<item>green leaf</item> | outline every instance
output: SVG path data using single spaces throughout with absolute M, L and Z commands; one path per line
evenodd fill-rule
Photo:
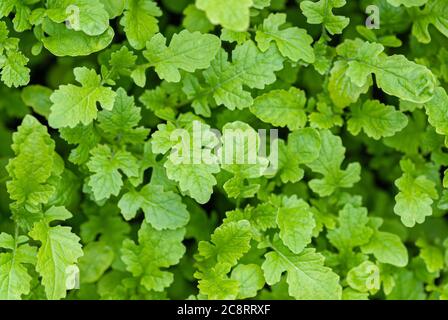
M 286 14 L 280 13 L 276 14 L 270 14 L 264 21 L 262 26 L 257 30 L 255 39 L 257 42 L 260 49 L 264 52 L 270 48 L 270 44 L 273 40 L 275 42 L 281 54 L 295 62 L 302 60 L 308 63 L 313 63 L 315 59 L 314 51 L 311 45 L 313 38 L 309 36 L 306 30 L 295 27 L 285 28 L 280 29 L 280 27 L 286 23 Z
M 228 62 L 228 55 L 224 50 L 220 50 L 212 63 L 210 68 L 203 73 L 206 82 L 205 86 L 198 85 L 188 96 L 193 99 L 193 106 L 200 106 L 205 109 L 209 108 L 209 97 L 213 99 L 218 106 L 222 104 L 231 110 L 248 108 L 252 105 L 253 101 L 251 93 L 243 89 L 243 85 L 253 89 L 264 89 L 266 85 L 275 82 L 275 72 L 281 70 L 283 66 L 283 59 L 273 43 L 268 51 L 262 53 L 252 41 L 246 41 L 245 43 L 236 47 L 232 53 L 232 62 Z
M 383 137 L 389 137 L 402 130 L 407 126 L 408 120 L 406 116 L 399 111 L 396 111 L 394 107 L 380 103 L 378 100 L 368 100 L 361 104 L 356 104 L 351 107 L 351 117 L 348 122 L 348 130 L 354 135 L 358 135 L 361 130 L 362 130 L 370 137 L 377 140 Z
M 258 178 L 264 175 L 269 164 L 268 158 L 260 154 L 259 150 L 261 142 L 259 134 L 249 125 L 239 121 L 226 123 L 222 129 L 223 135 L 221 141 L 222 145 L 217 154 L 221 164 L 221 168 L 233 174 L 233 177 L 226 181 L 223 187 L 229 197 L 236 198 L 245 198 L 252 197 L 259 189 L 260 185 L 249 181 L 252 179 Z
M 252 235 L 250 224 L 247 220 L 242 220 L 237 222 L 231 222 L 224 224 L 217 228 L 211 237 L 211 241 L 207 242 L 201 241 L 198 246 L 199 254 L 206 259 L 216 259 L 217 263 L 226 264 L 230 266 L 236 265 L 237 261 L 250 249 L 250 242 Z
M 113 52 L 110 56 L 109 64 L 110 66 L 110 71 L 106 66 L 102 65 L 102 75 L 106 82 L 112 84 L 110 85 L 115 85 L 115 80 L 123 76 L 130 76 L 133 68 L 135 68 L 135 64 L 137 57 L 126 47 L 121 47 L 121 49 Z
M 332 300 L 341 298 L 342 289 L 339 283 L 339 276 L 330 269 L 324 265 L 324 257 L 320 254 L 315 252 L 315 249 L 306 249 L 298 255 L 294 254 L 290 251 L 278 241 L 274 241 L 272 247 L 274 251 L 269 252 L 265 255 L 266 259 L 262 266 L 266 281 L 269 285 L 273 285 L 279 282 L 283 272 L 287 271 L 287 282 L 289 287 L 288 291 L 290 295 L 299 300 Z
M 220 40 L 215 36 L 208 34 L 202 34 L 198 32 L 191 32 L 184 30 L 174 35 L 168 47 L 166 45 L 166 40 L 164 36 L 160 34 L 156 34 L 146 45 L 146 50 L 142 53 L 148 61 L 150 66 L 153 66 L 160 78 L 172 82 L 179 82 L 181 78 L 179 68 L 188 72 L 193 72 L 199 69 L 205 69 L 209 67 L 211 62 L 217 53 L 220 47 Z
M 30 4 L 33 4 L 33 1 L 36 2 L 36 0 L 27 1 L 13 0 L 4 0 L 0 5 L 0 18 L 6 17 L 14 11 L 15 14 L 13 19 L 12 19 L 14 26 L 15 31 L 22 32 L 31 28 L 31 25 L 29 21 L 30 17 L 31 10 L 29 7 Z
M 162 186 L 152 185 L 148 184 L 139 191 L 132 191 L 124 195 L 118 204 L 126 220 L 129 220 L 135 217 L 138 209 L 142 208 L 145 214 L 146 220 L 149 223 L 157 230 L 170 229 L 176 229 L 185 226 L 188 222 L 189 218 L 189 214 L 179 195 L 171 191 L 165 192 Z
M 47 118 L 49 116 L 51 104 L 50 97 L 52 93 L 52 90 L 46 87 L 39 85 L 29 85 L 22 90 L 21 97 L 25 104 L 33 108 L 34 112 Z
M 304 109 L 306 102 L 306 98 L 305 94 L 301 89 L 291 88 L 288 91 L 284 90 L 274 90 L 259 96 L 255 99 L 253 104 L 250 108 L 250 111 L 260 119 L 265 122 L 273 124 L 275 126 L 283 127 L 287 126 L 291 130 L 295 130 L 304 127 L 307 121 L 307 118 Z
M 394 212 L 401 217 L 401 220 L 406 227 L 412 227 L 417 223 L 424 223 L 426 216 L 432 216 L 432 202 L 439 197 L 434 182 L 430 180 L 424 175 L 414 175 L 415 166 L 408 161 L 407 164 L 402 164 L 403 175 L 394 182 L 399 191 L 395 198 L 396 203 L 394 207 Z
M 353 289 L 348 287 L 349 288 L 345 288 L 342 293 L 342 300 L 368 300 L 369 296 L 369 294 L 367 293 L 362 293 Z
M 174 139 L 172 137 L 177 129 L 175 125 L 170 122 L 165 123 L 167 124 L 159 124 L 157 127 L 158 130 L 152 134 L 151 139 L 152 150 L 158 154 L 164 154 L 166 153 L 177 144 L 177 141 Z
M 373 230 L 367 225 L 369 221 L 367 214 L 367 210 L 364 208 L 356 208 L 350 204 L 346 204 L 343 209 L 339 211 L 339 215 L 338 219 L 339 225 L 335 230 L 329 230 L 327 237 L 330 241 L 338 250 L 343 251 L 350 250 L 355 247 L 367 244 L 373 234 Z
M 382 71 L 375 73 L 378 86 L 386 93 L 411 102 L 419 103 L 428 101 L 433 96 L 435 87 L 435 79 L 431 72 L 425 67 L 411 62 L 401 55 L 396 55 L 388 57 L 388 58 L 377 67 Z
M 278 209 L 273 204 L 269 203 L 263 203 L 255 207 L 247 206 L 244 211 L 240 209 L 227 212 L 224 222 L 247 220 L 250 222 L 251 226 L 260 231 L 265 231 L 271 228 L 277 228 L 277 219 Z
M 425 104 L 426 112 L 428 116 L 428 121 L 436 130 L 436 132 L 442 135 L 448 135 L 448 96 L 446 92 L 443 88 L 439 87 L 435 90 L 434 97 L 429 101 Z
M 253 4 L 253 0 L 229 0 L 224 2 L 219 0 L 196 0 L 196 6 L 201 10 L 205 11 L 208 18 L 213 24 L 221 24 L 225 28 L 236 31 L 245 31 L 249 27 L 250 15 L 249 9 Z
M 94 196 L 97 201 L 108 199 L 111 195 L 118 196 L 119 193 L 123 185 L 122 172 L 128 177 L 137 177 L 139 174 L 139 165 L 136 158 L 129 152 L 122 150 L 120 150 L 113 152 L 108 145 L 100 145 L 91 151 L 92 156 L 87 164 L 87 166 L 93 174 L 89 179 L 88 185 L 92 188 Z
M 122 14 L 124 9 L 126 0 L 100 0 L 100 1 L 103 5 L 105 9 L 108 13 L 109 14 L 109 18 L 112 19 Z
M 110 141 L 116 141 L 120 143 L 139 144 L 143 143 L 146 139 L 149 133 L 149 130 L 142 127 L 137 127 L 141 119 L 140 108 L 136 107 L 133 97 L 129 97 L 124 89 L 118 88 L 113 108 L 111 111 L 107 110 L 102 110 L 98 115 L 99 126 L 105 133 Z
M 439 247 L 432 245 L 422 238 L 421 238 L 416 241 L 417 246 L 420 250 L 420 256 L 425 263 L 427 270 L 432 273 L 441 271 L 444 267 L 444 259 L 442 251 Z
M 235 42 L 239 45 L 243 44 L 247 40 L 251 39 L 250 34 L 249 32 L 245 31 L 240 32 L 227 29 L 222 29 L 220 37 L 222 41 L 231 42 L 229 43 Z
M 18 209 L 23 208 L 30 213 L 23 217 L 27 222 L 30 217 L 31 212 L 39 216 L 41 205 L 47 203 L 55 191 L 55 186 L 50 182 L 53 175 L 57 176 L 62 173 L 61 162 L 63 161 L 55 154 L 55 144 L 48 133 L 46 127 L 40 124 L 38 120 L 28 114 L 24 119 L 18 130 L 13 136 L 13 143 L 12 148 L 16 157 L 10 160 L 6 168 L 12 180 L 7 183 L 7 189 L 11 199 L 15 201 L 14 208 Z
M 354 59 L 348 62 L 347 74 L 353 83 L 359 86 L 363 86 L 373 73 L 372 68 L 373 63 L 380 64 L 379 58 L 384 49 L 382 45 L 377 43 L 363 42 L 358 39 L 354 41 L 347 41 L 337 47 L 337 54 L 347 57 L 350 54 L 355 54 Z
M 0 58 L 1 80 L 9 87 L 16 87 L 23 86 L 29 83 L 30 79 L 30 69 L 26 67 L 29 59 L 19 51 L 19 39 L 9 37 L 9 31 L 5 22 L 0 21 Z M 0 17 L 2 16 L 2 12 L 0 10 Z
M 277 223 L 280 230 L 279 235 L 280 238 L 283 242 L 292 252 L 297 254 L 303 251 L 303 250 L 311 241 L 312 234 L 316 224 L 312 213 L 308 204 L 301 199 L 297 199 L 297 197 L 285 198 L 283 200 L 282 207 L 278 209 Z
M 265 283 L 264 277 L 262 269 L 258 265 L 254 264 L 250 264 L 246 265 L 241 264 L 234 268 L 231 275 L 231 279 L 239 282 L 239 290 L 237 298 L 239 299 L 243 299 L 255 297 L 260 289 L 262 289 Z
M 199 290 L 202 295 L 206 295 L 208 299 L 215 300 L 232 300 L 236 299 L 240 291 L 239 284 L 240 282 L 237 280 L 227 278 L 228 266 L 225 264 L 218 264 L 218 265 L 200 274 L 196 273 L 195 275 L 200 279 L 198 285 Z
M 448 299 L 448 231 L 446 221 L 448 201 L 448 0 L 175 0 L 0 0 L 0 299 L 134 300 L 339 299 L 347 300 L 388 299 Z
M 125 238 L 129 237 L 130 229 L 130 225 L 123 220 L 116 206 L 106 205 L 101 208 L 93 207 L 88 213 L 88 220 L 80 225 L 80 235 L 84 243 L 90 243 L 96 240 L 110 247 L 114 250 L 114 266 L 116 266 L 119 257 L 122 244 Z M 120 268 L 122 264 L 120 260 Z
M 110 111 L 113 107 L 116 94 L 112 89 L 104 87 L 101 81 L 101 77 L 93 70 L 83 67 L 74 69 L 74 74 L 77 82 L 81 83 L 81 87 L 70 84 L 61 86 L 51 95 L 50 100 L 52 101 L 51 112 L 49 119 L 50 125 L 55 128 L 68 127 L 73 128 L 80 123 L 87 125 L 97 118 L 98 109 L 97 108 L 97 102 L 105 109 Z
M 401 131 L 397 133 L 393 136 L 384 138 L 384 144 L 397 150 L 407 154 L 417 154 L 420 146 L 424 138 L 423 133 L 423 128 L 427 127 L 426 119 L 421 117 L 424 114 L 413 114 L 413 117 L 408 117 L 408 125 Z
M 208 202 L 213 192 L 213 187 L 217 182 L 214 175 L 220 171 L 220 167 L 215 156 L 211 152 L 212 148 L 216 146 L 216 136 L 210 131 L 210 127 L 197 121 L 193 121 L 193 124 L 189 131 L 177 131 L 177 133 L 182 132 L 182 137 L 175 133 L 172 137 L 170 131 L 163 134 L 163 144 L 157 145 L 159 137 L 153 142 L 153 148 L 159 152 L 168 151 L 171 147 L 173 149 L 164 165 L 167 177 L 171 180 L 178 182 L 180 190 L 202 204 Z M 175 130 L 172 128 L 168 128 L 168 130 Z M 163 131 L 166 127 L 161 127 Z
M 68 268 L 74 265 L 83 254 L 82 248 L 79 242 L 79 237 L 72 233 L 70 227 L 57 226 L 51 227 L 50 223 L 56 220 L 65 220 L 73 216 L 64 207 L 51 207 L 45 214 L 43 220 L 35 224 L 33 228 L 29 234 L 33 239 L 42 242 L 38 251 L 37 258 L 36 269 L 42 278 L 42 283 L 45 288 L 45 292 L 48 299 L 58 299 L 66 297 L 68 274 L 69 276 Z
M 159 32 L 157 17 L 161 16 L 162 12 L 155 2 L 151 0 L 129 0 L 125 2 L 125 11 L 120 23 L 123 27 L 130 45 L 135 49 L 140 50 L 144 48 L 146 44 L 146 42 L 151 40 L 152 36 Z
M 173 279 L 173 273 L 163 270 L 177 264 L 185 252 L 185 248 L 182 242 L 185 233 L 185 229 L 169 230 L 158 231 L 150 226 L 149 224 L 143 223 L 138 233 L 138 245 L 128 238 L 123 242 L 122 255 L 122 259 L 126 266 L 126 270 L 132 273 L 134 277 L 139 278 L 139 283 L 148 290 L 162 291 L 172 283 Z
M 163 81 L 160 86 L 155 89 L 151 90 L 147 90 L 141 95 L 139 100 L 160 119 L 171 121 L 175 121 L 178 110 L 182 105 L 187 103 L 185 95 L 182 91 L 182 87 L 181 83 L 172 83 Z M 190 77 L 190 75 L 186 75 L 186 78 Z
M 114 30 L 109 26 L 106 31 L 100 35 L 96 36 L 90 36 L 81 31 L 76 31 L 68 28 L 63 24 L 58 24 L 53 22 L 48 19 L 45 19 L 41 29 L 49 36 L 44 36 L 41 40 L 46 49 L 56 56 L 86 56 L 104 49 L 110 44 L 114 36 Z
M 87 126 L 79 125 L 74 128 L 65 127 L 59 129 L 61 137 L 65 140 L 70 144 L 75 144 L 78 146 L 72 150 L 69 157 L 70 161 L 76 164 L 83 164 L 88 161 L 90 156 L 90 152 L 93 148 L 97 146 L 100 141 L 100 136 L 96 129 L 92 123 Z
M 387 300 L 421 300 L 425 299 L 425 292 L 423 282 L 419 279 L 415 273 L 406 269 L 399 269 L 394 275 L 394 279 L 395 285 L 392 291 L 387 296 Z
M 83 283 L 93 283 L 98 281 L 103 275 L 107 269 L 111 266 L 114 259 L 114 251 L 109 245 L 104 242 L 92 242 L 83 248 L 84 255 L 79 259 L 80 275 L 81 273 L 80 281 Z
M 198 9 L 194 4 L 191 4 L 186 7 L 184 11 L 183 10 L 184 18 L 182 24 L 188 31 L 193 32 L 198 31 L 204 33 L 211 31 L 214 27 L 212 23 L 210 23 L 206 16 L 205 12 Z
M 25 243 L 29 239 L 25 236 L 20 236 L 16 239 L 5 233 L 0 233 L 0 247 L 9 251 L 0 253 L 0 299 L 5 300 L 17 300 L 21 299 L 23 295 L 27 295 L 30 291 L 32 278 L 29 273 L 26 266 L 28 264 L 36 264 L 36 248 L 32 247 Z
M 382 263 L 387 263 L 399 267 L 403 267 L 407 265 L 408 261 L 408 253 L 406 248 L 402 242 L 399 236 L 395 234 L 387 232 L 375 231 L 369 242 L 361 247 L 362 252 L 369 254 L 373 254 L 378 261 Z
M 127 299 L 134 300 L 162 300 L 167 299 L 166 293 L 162 292 L 150 291 L 141 286 L 140 283 L 130 276 L 128 272 L 113 270 L 105 275 L 98 283 L 98 293 L 102 299 L 115 300 L 123 300 Z
M 356 27 L 356 31 L 364 38 L 368 41 L 373 43 L 377 42 L 381 44 L 386 47 L 388 47 L 397 48 L 402 46 L 402 41 L 395 35 L 377 35 L 374 30 L 369 27 L 359 25 L 357 26 Z
M 418 9 L 414 11 L 412 33 L 420 42 L 425 43 L 430 43 L 431 37 L 429 30 L 429 26 L 432 25 L 440 32 L 446 37 L 448 37 L 448 30 L 447 26 L 448 20 L 448 7 L 447 3 L 443 0 L 428 0 L 424 8 L 420 10 Z
M 343 56 L 347 62 L 347 66 L 346 73 L 352 84 L 360 88 L 371 82 L 372 78 L 372 73 L 375 74 L 377 85 L 386 93 L 410 102 L 420 103 L 424 103 L 430 100 L 434 94 L 435 86 L 435 80 L 434 76 L 428 68 L 410 61 L 403 55 L 396 55 L 388 56 L 383 53 L 384 48 L 381 44 L 365 42 L 358 40 L 347 40 L 337 47 L 337 51 L 338 55 Z
M 308 1 L 304 1 L 300 3 L 300 7 L 303 13 L 306 17 L 308 23 L 313 24 L 322 24 L 329 33 L 333 35 L 342 33 L 343 29 L 345 29 L 349 23 L 350 19 L 346 17 L 334 15 L 332 11 L 335 8 L 341 8 L 346 4 L 346 0 L 320 0 L 316 2 Z
M 299 166 L 302 164 L 308 164 L 314 161 L 319 157 L 321 146 L 321 140 L 319 132 L 312 128 L 302 128 L 304 129 L 299 129 L 293 132 L 288 135 L 288 142 L 286 146 L 280 142 L 279 149 L 279 171 L 282 182 L 286 183 L 289 182 L 296 182 L 302 179 L 304 175 L 304 170 Z
M 333 135 L 329 130 L 324 130 L 320 132 L 321 142 L 322 142 L 319 157 L 319 158 L 307 165 L 314 171 L 323 175 L 322 179 L 312 179 L 309 184 L 312 190 L 322 196 L 328 196 L 335 192 L 337 189 L 344 188 L 351 188 L 354 184 L 360 180 L 360 174 L 361 168 L 359 163 L 350 163 L 345 171 L 341 169 L 341 165 L 344 159 L 345 149 L 340 138 Z
M 77 31 L 81 31 L 90 36 L 97 36 L 102 34 L 109 28 L 109 15 L 104 6 L 100 0 L 63 0 L 59 1 L 48 1 L 48 7 L 47 14 L 49 18 L 56 22 L 61 22 L 66 21 L 69 28 Z
M 339 108 L 343 108 L 357 101 L 361 94 L 367 93 L 369 89 L 373 82 L 370 76 L 363 86 L 359 86 L 352 82 L 348 75 L 349 64 L 345 61 L 337 61 L 334 65 L 330 72 L 330 78 L 328 84 L 328 88 L 331 99 L 334 104 Z
M 6 58 L 2 60 L 0 54 L 0 68 L 2 69 L 1 74 L 1 80 L 9 87 L 16 87 L 23 86 L 28 84 L 30 80 L 30 69 L 26 67 L 29 59 L 20 52 L 9 51 L 6 55 Z

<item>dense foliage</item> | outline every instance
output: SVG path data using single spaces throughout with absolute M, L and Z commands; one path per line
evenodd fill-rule
M 448 163 L 448 0 L 160 0 L 0 0 L 0 299 L 448 299 L 448 177 L 445 173 Z M 253 163 L 227 163 L 211 151 L 219 140 L 212 129 L 256 132 L 261 129 L 278 129 L 278 140 L 268 136 L 269 153 L 257 156 Z M 180 128 L 189 133 L 201 132 L 200 139 L 186 146 L 184 152 L 199 161 L 176 162 L 179 143 L 171 138 Z M 225 136 L 219 141 L 232 160 L 237 156 Z M 274 151 L 278 151 L 278 166 L 272 166 Z M 243 141 L 245 153 L 251 147 Z

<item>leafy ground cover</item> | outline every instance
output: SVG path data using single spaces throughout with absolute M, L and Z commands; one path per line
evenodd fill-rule
M 445 215 L 448 208 L 448 94 L 448 2 L 444 0 L 295 0 L 0 0 L 0 299 L 448 299 L 448 227 Z M 265 140 L 258 135 L 259 129 L 269 133 Z M 252 152 L 266 145 L 267 153 Z M 218 136 L 216 130 L 235 134 Z

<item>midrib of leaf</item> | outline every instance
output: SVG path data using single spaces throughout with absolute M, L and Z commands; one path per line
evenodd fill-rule
M 376 116 L 369 114 L 370 115 L 361 114 L 363 115 L 359 114 L 358 115 L 351 118 L 356 119 L 360 121 L 364 124 L 375 124 L 374 120 L 382 123 L 390 124 L 397 121 L 387 118 L 387 115 L 384 115 Z M 392 128 L 388 128 L 386 129 L 390 129 Z M 375 127 L 377 127 L 376 124 Z
M 257 63 L 253 63 L 246 67 L 243 67 L 241 71 L 234 73 L 232 72 L 233 75 L 227 78 L 220 82 L 216 85 L 205 90 L 202 94 L 198 95 L 198 97 L 201 97 L 206 96 L 211 93 L 213 93 L 224 85 L 236 79 L 240 78 L 241 75 L 247 73 L 246 70 L 248 70 L 252 68 Z M 236 66 L 238 65 L 230 65 L 232 66 L 228 69 L 237 69 Z
M 370 68 L 377 70 L 375 71 L 380 70 L 386 73 L 390 73 L 398 77 L 404 79 L 408 79 L 406 78 L 401 76 L 386 69 L 379 67 L 378 66 L 365 61 L 366 60 L 355 59 L 357 58 L 351 58 L 341 57 L 347 62 L 352 62 L 354 61 L 367 66 L 372 67 Z M 375 73 L 374 71 L 373 73 Z
M 51 260 L 53 265 L 54 273 L 54 280 L 53 278 L 54 283 L 52 287 L 52 297 L 56 296 L 55 295 L 56 289 L 56 265 L 54 257 L 53 259 L 54 254 L 53 249 L 53 245 L 51 245 L 51 241 L 49 236 L 48 236 L 47 240 L 48 242 L 46 243 L 50 243 L 51 255 Z
M 376 74 L 379 70 L 380 72 L 378 73 L 387 73 L 392 75 L 407 82 L 409 82 L 408 78 L 405 77 L 401 75 L 391 71 L 389 69 L 385 69 L 380 66 L 372 64 L 363 60 L 348 58 L 344 58 L 344 60 L 349 62 L 354 61 L 359 62 L 357 63 L 363 64 L 370 67 L 376 71 L 372 72 Z M 413 91 L 415 90 L 410 90 L 410 88 L 406 86 L 402 86 L 409 92 L 413 94 L 417 94 Z
M 302 270 L 297 266 L 290 260 L 279 250 L 272 244 L 269 246 L 278 254 L 290 265 L 296 270 L 307 277 L 317 283 L 315 284 L 325 291 L 325 289 L 321 282 L 321 281 L 312 277 Z
M 289 40 L 289 38 L 283 37 L 281 37 L 281 35 L 268 31 L 263 30 L 263 33 L 270 36 L 276 40 L 285 41 Z M 277 32 L 285 31 L 286 30 L 290 29 L 289 27 L 288 29 L 278 30 Z M 298 46 L 293 46 L 296 48 L 302 49 Z
M 164 267 L 162 263 L 160 261 L 162 257 L 159 255 L 158 259 L 156 260 L 153 254 L 153 262 L 157 264 L 156 265 L 158 264 L 158 266 L 156 266 L 156 269 L 161 271 L 163 270 L 159 270 Z M 155 240 L 157 241 L 153 246 L 153 248 L 157 248 L 162 241 L 163 241 L 162 237 L 164 236 L 160 234 L 159 233 L 159 237 Z
M 296 45 L 294 42 L 290 41 L 290 38 L 284 37 L 282 37 L 279 33 L 278 35 L 269 31 L 263 31 L 263 33 L 270 36 L 275 40 L 287 42 L 291 45 L 296 49 L 300 50 L 301 53 L 305 52 L 304 47 L 302 46 Z M 289 29 L 278 30 L 277 32 L 285 31 L 286 30 L 291 29 L 295 29 L 293 28 L 287 28 Z M 296 29 L 300 31 L 300 29 L 298 28 Z
M 17 245 L 17 241 L 18 237 L 19 229 L 18 225 L 16 224 L 15 228 L 14 241 L 14 249 L 12 255 L 11 264 L 11 268 L 9 272 L 8 280 L 8 284 L 7 288 L 8 288 L 7 294 L 7 298 L 10 299 L 11 278 L 11 272 L 14 267 L 16 256 Z
M 43 249 L 45 249 L 42 251 L 47 251 L 49 245 L 50 251 L 50 257 L 53 267 L 53 277 L 54 275 L 53 281 L 51 298 L 53 298 L 54 299 L 56 291 L 56 285 L 57 281 L 56 276 L 56 272 L 57 268 L 56 263 L 54 257 L 58 255 L 55 252 L 54 247 L 52 243 L 53 242 L 50 235 L 50 227 L 46 227 L 46 232 L 47 230 L 45 245 Z
M 281 110 L 289 110 L 294 112 L 297 111 L 305 111 L 301 108 L 300 108 L 298 104 L 296 106 L 298 107 L 293 107 L 287 106 L 282 104 L 282 105 L 275 106 L 275 109 L 274 107 L 268 108 L 270 107 L 262 107 L 261 109 L 270 111 Z
M 163 59 L 153 60 L 149 62 L 148 66 L 155 67 L 156 65 L 157 64 L 162 63 L 166 63 L 173 59 L 185 54 L 188 54 L 194 51 L 199 50 L 205 47 L 209 47 L 207 45 L 199 47 L 193 47 L 187 50 L 181 52 L 175 53 L 174 54 L 172 50 L 169 46 L 165 49 L 168 51 L 169 55 L 167 58 Z
M 325 5 L 324 8 L 323 22 L 323 26 L 325 26 L 327 21 L 328 13 L 328 0 L 324 0 Z
M 82 106 L 83 102 L 87 99 L 88 105 L 90 101 L 90 96 L 99 88 L 95 87 L 92 87 L 92 88 L 88 93 L 88 94 L 83 97 L 80 101 L 74 104 L 73 103 L 69 109 L 70 110 L 72 110 L 79 106 Z M 88 87 L 79 87 L 77 88 L 82 88 L 86 89 Z

